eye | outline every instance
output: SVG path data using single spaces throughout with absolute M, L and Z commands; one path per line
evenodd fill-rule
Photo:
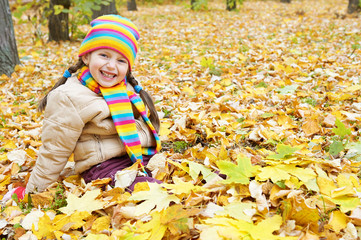
M 121 63 L 127 63 L 127 61 L 123 59 L 119 59 L 118 62 Z
M 99 55 L 104 58 L 107 58 L 108 57 L 107 54 L 101 53 Z

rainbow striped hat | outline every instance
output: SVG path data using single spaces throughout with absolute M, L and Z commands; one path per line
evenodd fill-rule
M 116 51 L 123 55 L 128 61 L 130 70 L 134 63 L 138 49 L 137 41 L 139 38 L 139 34 L 138 29 L 129 19 L 122 17 L 118 15 L 105 15 L 94 19 L 91 23 L 91 28 L 84 39 L 80 47 L 79 52 L 79 57 L 96 50 L 103 48 L 111 49 Z

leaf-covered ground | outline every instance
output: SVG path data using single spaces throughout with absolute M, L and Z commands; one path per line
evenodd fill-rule
M 246 1 L 238 12 L 227 12 L 223 3 L 210 3 L 208 11 L 190 11 L 186 6 L 174 5 L 151 7 L 140 7 L 138 12 L 124 11 L 123 15 L 130 18 L 139 26 L 141 34 L 141 49 L 134 74 L 144 87 L 153 94 L 162 122 L 161 136 L 164 150 L 151 163 L 153 174 L 165 184 L 138 184 L 134 193 L 130 194 L 121 188 L 109 188 L 107 180 L 99 180 L 86 185 L 80 177 L 64 173 L 62 178 L 45 192 L 19 202 L 14 200 L 3 203 L 0 221 L 0 236 L 9 239 L 213 239 L 356 239 L 361 236 L 361 188 L 360 179 L 361 141 L 359 137 L 361 130 L 361 45 L 360 19 L 344 16 L 348 1 L 344 0 L 296 1 L 285 5 L 277 1 Z M 34 40 L 32 26 L 28 24 L 15 24 L 18 49 L 22 64 L 10 78 L 0 76 L 0 133 L 0 192 L 2 196 L 15 186 L 24 186 L 34 165 L 41 140 L 42 115 L 36 111 L 36 103 L 61 75 L 66 67 L 75 62 L 80 42 L 44 43 Z

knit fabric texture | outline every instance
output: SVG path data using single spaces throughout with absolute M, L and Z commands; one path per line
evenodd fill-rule
M 105 15 L 94 19 L 91 23 L 91 28 L 88 32 L 81 45 L 79 51 L 79 57 L 98 49 L 105 48 L 114 50 L 123 55 L 127 60 L 129 64 L 129 70 L 131 70 L 135 60 L 138 50 L 138 46 L 137 42 L 139 39 L 139 34 L 138 29 L 129 19 L 122 17 L 118 15 Z
M 158 152 L 161 148 L 160 140 L 156 131 L 148 117 L 146 111 L 145 106 L 141 98 L 136 93 L 126 90 L 126 78 L 121 82 L 112 87 L 106 88 L 99 85 L 93 78 L 87 66 L 84 66 L 78 75 L 78 78 L 80 82 L 94 92 L 103 96 L 110 110 L 115 127 L 120 138 L 123 143 L 130 158 L 134 163 L 138 161 L 144 166 L 142 155 L 152 155 Z M 142 147 L 140 141 L 137 131 L 133 112 L 131 103 L 134 105 L 141 115 L 144 121 L 149 127 L 153 134 L 156 141 L 156 147 L 154 148 Z

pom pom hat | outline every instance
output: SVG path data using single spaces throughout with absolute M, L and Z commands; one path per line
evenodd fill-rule
M 138 49 L 138 45 L 137 42 L 139 38 L 139 34 L 138 29 L 129 19 L 122 17 L 118 15 L 105 15 L 95 19 L 91 23 L 91 28 L 84 39 L 80 47 L 79 52 L 79 57 L 96 50 L 104 48 L 111 49 L 116 51 L 122 55 L 128 60 L 129 66 L 129 70 L 131 70 L 135 60 Z

